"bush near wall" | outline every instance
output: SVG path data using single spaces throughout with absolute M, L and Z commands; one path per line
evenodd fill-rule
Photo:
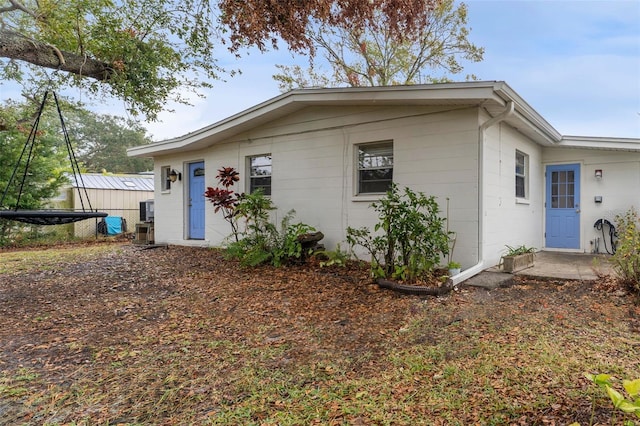
M 616 251 L 612 258 L 613 267 L 622 282 L 632 291 L 637 294 L 640 294 L 640 218 L 636 209 L 632 206 L 626 213 L 616 216 L 616 226 L 618 238 Z

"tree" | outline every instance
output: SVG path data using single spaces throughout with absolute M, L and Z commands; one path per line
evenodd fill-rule
M 154 162 L 150 159 L 128 157 L 126 150 L 131 147 L 152 143 L 146 133 L 146 129 L 139 123 L 132 120 L 106 114 L 99 114 L 89 110 L 81 105 L 59 96 L 59 103 L 76 157 L 84 171 L 93 172 L 107 171 L 117 173 L 136 173 L 151 170 Z M 41 101 L 33 96 L 25 94 L 25 101 L 21 103 L 7 101 L 5 105 L 0 105 L 0 137 L 7 138 L 14 134 L 30 129 Z M 40 144 L 65 146 L 60 129 L 60 122 L 56 109 L 53 105 L 45 106 L 39 128 L 55 139 L 41 140 Z
M 310 23 L 319 23 L 334 27 L 362 29 L 366 22 L 374 21 L 378 17 L 382 17 L 386 28 L 393 37 L 401 39 L 405 34 L 426 25 L 428 21 L 429 11 L 439 4 L 441 0 L 320 0 L 288 1 L 258 0 L 220 0 L 220 8 L 222 12 L 222 23 L 231 30 L 230 41 L 234 50 L 245 44 L 255 45 L 264 50 L 268 39 L 273 47 L 277 47 L 279 37 L 285 41 L 292 50 L 300 52 L 313 48 L 313 41 L 307 32 Z
M 168 100 L 187 102 L 183 95 L 187 89 L 197 92 L 228 72 L 217 64 L 217 47 L 225 46 L 238 55 L 243 46 L 255 45 L 262 50 L 276 46 L 281 39 L 294 51 L 305 51 L 314 47 L 305 31 L 312 23 L 359 28 L 378 13 L 384 16 L 390 34 L 398 37 L 414 28 L 424 26 L 428 18 L 426 13 L 438 0 L 319 0 L 291 1 L 256 0 L 154 0 L 132 1 L 100 0 L 5 0 L 0 8 L 0 58 L 6 58 L 1 64 L 0 75 L 4 78 L 28 84 L 50 80 L 49 86 L 79 86 L 95 96 L 109 95 L 124 99 L 132 113 L 143 113 L 151 120 L 164 108 Z M 46 76 L 45 69 L 58 70 Z
M 19 104 L 9 101 L 0 111 L 0 120 L 8 129 L 0 133 L 0 164 L 4 165 L 0 169 L 0 196 L 4 196 L 4 200 L 0 208 L 15 208 L 17 201 L 24 175 L 24 183 L 18 207 L 25 209 L 39 209 L 49 200 L 57 194 L 61 186 L 68 181 L 63 174 L 72 169 L 64 140 L 60 131 L 60 122 L 53 108 L 46 108 L 42 116 L 36 137 L 33 152 L 25 152 L 18 168 L 16 166 L 31 130 L 31 123 L 23 118 L 35 115 L 28 104 Z M 26 156 L 31 154 L 31 161 L 27 172 L 25 174 Z M 13 184 L 8 187 L 9 179 L 16 170 Z
M 83 108 L 76 108 L 67 112 L 65 119 L 71 138 L 77 145 L 77 158 L 89 172 L 100 172 L 104 170 L 115 173 L 137 173 L 153 169 L 153 159 L 127 157 L 127 148 L 152 143 L 146 135 L 146 129 L 140 124 L 132 120 L 106 114 L 97 114 Z
M 0 57 L 8 58 L 3 69 L 3 77 L 21 81 L 25 78 L 37 81 L 51 80 L 51 84 L 57 86 L 76 85 L 97 96 L 112 95 L 126 100 L 132 112 L 140 112 L 153 119 L 168 99 L 183 101 L 184 88 L 194 89 L 209 85 L 207 81 L 217 78 L 220 70 L 213 56 L 215 51 L 211 36 L 214 30 L 208 1 L 194 0 L 151 0 L 139 1 L 87 0 L 70 0 L 63 2 L 52 0 L 9 0 L 8 5 L 0 9 Z M 44 76 L 43 68 L 59 70 Z M 199 81 L 195 75 L 202 75 L 205 80 Z
M 450 75 L 462 73 L 461 59 L 477 62 L 482 60 L 484 49 L 477 47 L 468 40 L 469 30 L 467 26 L 467 9 L 465 3 L 455 7 L 453 0 L 443 0 L 435 7 L 429 11 L 426 24 L 404 34 L 402 39 L 396 38 L 386 27 L 384 17 L 376 13 L 375 19 L 368 21 L 363 28 L 346 28 L 322 26 L 315 29 L 310 29 L 309 33 L 315 47 L 314 51 L 322 54 L 332 69 L 328 75 L 315 67 L 314 56 L 310 57 L 310 66 L 306 71 L 300 66 L 289 66 L 277 65 L 281 72 L 273 77 L 280 82 L 281 90 L 286 91 L 296 87 L 322 86 L 375 86 L 398 85 L 448 81 Z

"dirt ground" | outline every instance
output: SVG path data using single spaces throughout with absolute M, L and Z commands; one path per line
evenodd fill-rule
M 62 258 L 55 266 L 0 274 L 0 371 L 8 376 L 23 368 L 37 373 L 44 384 L 63 386 L 85 372 L 89 365 L 111 365 L 121 359 L 123 351 L 134 354 L 142 340 L 162 352 L 177 344 L 165 332 L 176 334 L 188 331 L 190 340 L 219 338 L 259 348 L 287 342 L 286 349 L 272 367 L 281 369 L 303 364 L 313 365 L 329 360 L 344 364 L 337 367 L 360 373 L 381 368 L 381 358 L 404 337 L 398 331 L 409 326 L 418 314 L 434 313 L 430 320 L 433 327 L 413 339 L 412 344 L 437 343 L 448 337 L 436 330 L 458 323 L 506 324 L 518 317 L 542 315 L 550 321 L 565 321 L 569 330 L 576 330 L 578 326 L 605 321 L 620 324 L 634 333 L 640 333 L 640 308 L 613 283 L 536 282 L 523 279 L 516 285 L 491 291 L 477 288 L 464 288 L 441 298 L 402 295 L 380 289 L 369 280 L 366 268 L 354 264 L 347 268 L 321 268 L 317 265 L 282 268 L 243 269 L 214 250 L 182 247 L 154 248 L 118 244 L 99 255 L 74 261 Z M 3 405 L 0 397 L 0 412 L 27 423 L 30 417 L 15 406 Z

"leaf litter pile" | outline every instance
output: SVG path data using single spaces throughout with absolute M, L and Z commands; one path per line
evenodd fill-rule
M 520 278 L 509 287 L 490 290 L 466 287 L 439 298 L 401 295 L 379 288 L 369 280 L 366 266 L 354 262 L 346 268 L 309 265 L 281 268 L 263 267 L 247 269 L 225 259 L 218 250 L 181 247 L 149 249 L 129 245 L 108 245 L 0 253 L 0 424 L 110 424 L 244 424 L 267 425 L 306 424 L 366 425 L 459 424 L 563 425 L 577 421 L 583 424 L 623 424 L 624 414 L 614 412 L 606 396 L 583 376 L 583 372 L 608 373 L 620 379 L 640 377 L 640 307 L 607 277 L 595 282 L 532 281 Z

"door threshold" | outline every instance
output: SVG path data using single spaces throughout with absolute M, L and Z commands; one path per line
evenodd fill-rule
M 545 247 L 540 250 L 542 251 L 551 252 L 570 253 L 574 253 L 581 254 L 588 253 L 581 249 L 560 248 L 549 248 Z

